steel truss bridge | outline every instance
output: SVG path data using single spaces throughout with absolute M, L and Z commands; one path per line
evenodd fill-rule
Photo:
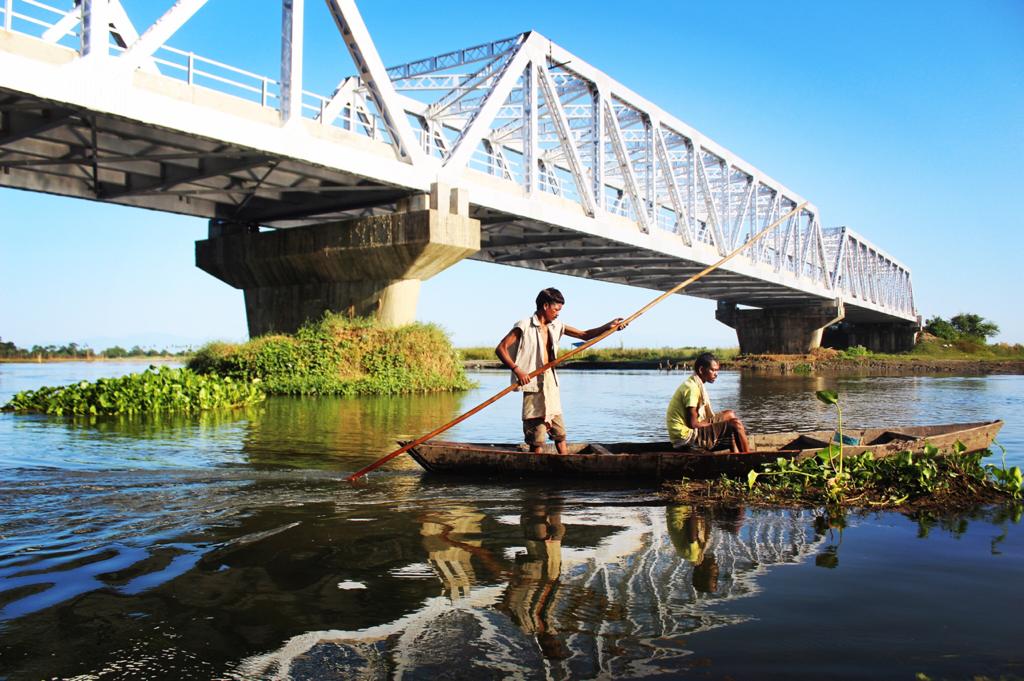
M 37 0 L 0 0 L 0 185 L 179 213 L 227 222 L 285 228 L 395 210 L 398 200 L 428 191 L 435 181 L 468 191 L 471 215 L 482 222 L 480 260 L 663 290 L 711 264 L 807 199 L 535 31 L 390 67 L 381 60 L 353 0 L 325 0 L 355 69 L 341 68 L 334 92 L 317 93 L 303 89 L 303 0 L 282 0 L 281 71 L 276 79 L 169 45 L 176 32 L 204 7 L 206 0 L 176 0 L 152 26 L 137 28 L 120 0 L 69 0 L 62 8 Z M 888 322 L 916 320 L 910 269 L 848 227 L 824 229 L 817 208 L 811 202 L 730 263 L 686 290 L 689 295 L 765 308 L 842 299 L 849 321 Z

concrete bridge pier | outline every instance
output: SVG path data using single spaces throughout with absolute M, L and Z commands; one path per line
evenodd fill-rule
M 859 322 L 855 323 L 844 321 L 824 331 L 823 342 L 826 346 L 839 349 L 845 349 L 856 346 L 862 346 L 874 352 L 893 353 L 911 351 L 914 347 L 921 328 L 920 319 L 916 322 L 870 323 Z
M 842 300 L 797 306 L 756 309 L 738 309 L 736 304 L 719 300 L 716 315 L 717 320 L 736 330 L 741 354 L 802 354 L 821 346 L 824 329 L 843 319 L 845 313 Z
M 480 223 L 468 217 L 467 192 L 436 183 L 429 194 L 415 195 L 401 201 L 396 213 L 262 232 L 253 226 L 211 220 L 208 239 L 196 242 L 196 266 L 244 292 L 250 338 L 274 332 L 293 333 L 307 320 L 319 318 L 325 311 L 340 312 L 355 316 L 373 316 L 386 325 L 397 326 L 414 322 L 420 283 L 480 249 Z

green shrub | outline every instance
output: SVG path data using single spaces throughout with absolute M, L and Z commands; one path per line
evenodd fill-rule
M 198 374 L 188 369 L 159 368 L 151 366 L 147 371 L 115 378 L 101 378 L 94 382 L 83 381 L 64 387 L 43 387 L 37 390 L 19 392 L 2 408 L 6 411 L 32 411 L 58 415 L 105 415 L 159 412 L 194 412 L 223 407 L 235 407 L 257 403 L 264 399 L 265 393 L 259 385 L 226 377 Z
M 857 345 L 848 348 L 842 352 L 845 358 L 850 358 L 867 357 L 873 353 L 867 348 L 861 345 Z
M 959 337 L 959 332 L 949 321 L 937 316 L 935 316 L 925 321 L 924 330 L 940 339 L 951 341 Z
M 198 350 L 187 366 L 201 373 L 212 373 L 249 381 L 258 379 L 269 393 L 295 395 L 390 395 L 406 393 L 464 389 L 471 387 L 458 356 L 443 331 L 434 325 L 414 324 L 398 328 L 381 328 L 371 319 L 351 318 L 327 313 L 321 320 L 303 325 L 294 336 L 270 335 L 257 338 L 243 344 L 212 343 Z

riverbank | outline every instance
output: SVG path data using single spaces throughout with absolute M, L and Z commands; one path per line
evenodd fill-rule
M 1001 360 L 987 359 L 940 359 L 912 357 L 872 357 L 850 358 L 843 357 L 822 359 L 819 355 L 761 355 L 741 356 L 731 360 L 723 360 L 719 362 L 723 369 L 747 371 L 768 374 L 866 375 L 877 374 L 885 375 L 930 374 L 971 375 L 1003 374 L 1024 375 L 1024 360 L 1016 359 Z M 561 371 L 586 370 L 649 370 L 688 373 L 691 369 L 687 363 L 649 360 L 581 361 L 571 360 L 559 366 Z M 465 369 L 480 370 L 499 370 L 504 368 L 498 360 L 463 360 Z
M 875 353 L 860 345 L 843 350 L 819 347 L 806 354 L 740 355 L 737 348 L 677 347 L 643 348 L 591 348 L 559 366 L 560 370 L 656 370 L 689 373 L 696 357 L 705 352 L 714 353 L 722 368 L 770 374 L 836 375 L 879 374 L 883 375 L 946 374 L 953 375 L 1024 374 L 1024 345 L 1007 343 L 987 344 L 979 339 L 967 339 L 951 342 L 923 333 L 913 351 L 897 354 Z M 502 369 L 491 348 L 472 347 L 458 349 L 466 369 Z
M 722 367 L 762 373 L 836 375 L 867 374 L 954 374 L 958 375 L 977 374 L 1024 374 L 1024 359 L 965 358 L 961 359 L 931 358 L 911 355 L 899 356 L 878 356 L 848 357 L 838 353 L 821 352 L 807 355 L 754 355 L 740 357 L 731 362 L 723 362 Z

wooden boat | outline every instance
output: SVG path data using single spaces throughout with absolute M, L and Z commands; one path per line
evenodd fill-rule
M 409 454 L 428 472 L 437 473 L 494 476 L 549 476 L 553 478 L 578 477 L 603 477 L 672 479 L 686 477 L 693 479 L 711 479 L 722 475 L 743 475 L 781 457 L 799 459 L 812 457 L 826 447 L 835 431 L 826 431 L 778 433 L 749 436 L 755 452 L 741 453 L 673 450 L 669 442 L 573 443 L 568 445 L 568 454 L 559 456 L 549 444 L 541 454 L 530 454 L 525 445 L 465 443 L 431 440 L 409 450 Z M 957 441 L 964 444 L 968 453 L 987 449 L 1004 423 L 1000 420 L 986 422 L 892 428 L 844 429 L 844 436 L 856 440 L 859 444 L 844 444 L 844 456 L 850 456 L 872 451 L 877 458 L 908 451 L 921 454 L 929 443 L 943 452 L 950 452 Z

